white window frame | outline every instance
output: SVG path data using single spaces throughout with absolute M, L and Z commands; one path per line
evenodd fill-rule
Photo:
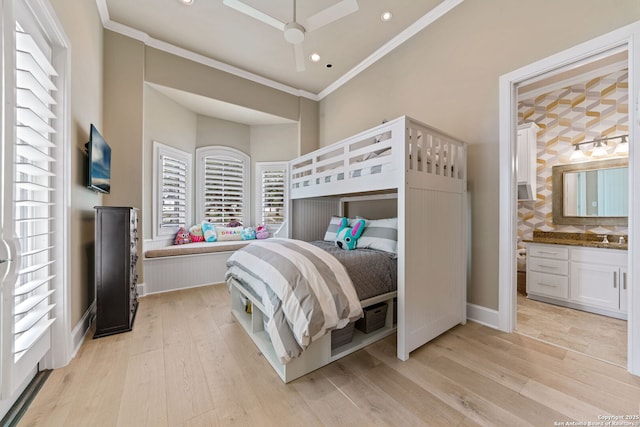
M 178 230 L 180 226 L 188 227 L 192 220 L 193 193 L 192 189 L 193 175 L 193 158 L 192 154 L 153 140 L 153 239 L 163 239 L 174 236 Z M 186 164 L 185 191 L 185 223 L 172 227 L 163 226 L 163 207 L 162 205 L 164 188 L 162 184 L 164 180 L 162 162 L 162 157 L 167 157 Z
M 270 233 L 275 233 L 282 228 L 285 233 L 280 232 L 279 236 L 286 237 L 286 227 L 281 227 L 286 224 L 289 218 L 289 206 L 288 177 L 289 175 L 288 162 L 284 161 L 278 162 L 255 162 L 255 169 L 255 224 L 263 224 L 263 218 L 262 199 L 263 195 L 262 180 L 262 176 L 263 172 L 272 171 L 284 171 L 284 179 L 283 183 L 284 197 L 284 218 L 282 224 L 266 224 Z
M 195 187 L 196 191 L 196 213 L 198 221 L 205 221 L 205 160 L 210 157 L 239 161 L 243 163 L 243 213 L 242 218 L 237 218 L 243 225 L 248 226 L 250 223 L 251 201 L 251 183 L 250 179 L 251 175 L 251 163 L 249 155 L 239 150 L 230 147 L 222 146 L 209 146 L 196 149 L 196 173 L 197 179 Z

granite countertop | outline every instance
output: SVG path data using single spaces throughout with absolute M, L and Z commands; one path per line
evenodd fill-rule
M 535 243 L 553 244 L 575 246 L 612 249 L 624 250 L 628 250 L 628 236 L 623 234 L 617 235 L 607 235 L 609 243 L 603 243 L 604 234 L 580 233 L 548 232 L 534 230 L 533 235 L 533 239 L 523 240 L 524 242 Z M 621 236 L 624 237 L 624 243 L 618 243 Z

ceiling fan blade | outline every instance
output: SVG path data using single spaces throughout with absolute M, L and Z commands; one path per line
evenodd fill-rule
M 319 12 L 307 18 L 302 24 L 308 33 L 309 32 L 329 24 L 346 16 L 357 11 L 359 9 L 357 0 L 342 0 L 342 1 Z
M 256 9 L 238 0 L 223 0 L 223 4 L 238 11 L 262 22 L 272 26 L 277 29 L 284 31 L 286 24 Z
M 305 66 L 304 53 L 302 45 L 302 43 L 298 43 L 293 45 L 294 49 L 294 53 L 296 65 L 296 68 L 298 72 L 305 71 Z

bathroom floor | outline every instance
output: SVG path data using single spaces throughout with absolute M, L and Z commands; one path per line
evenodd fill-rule
M 517 332 L 525 335 L 588 355 L 623 367 L 627 367 L 627 321 L 531 300 L 526 298 L 523 294 L 518 293 L 517 300 Z

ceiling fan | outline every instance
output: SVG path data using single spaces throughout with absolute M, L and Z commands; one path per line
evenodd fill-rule
M 315 30 L 331 23 L 357 11 L 358 7 L 357 0 L 343 0 L 307 18 L 301 22 L 296 22 L 296 0 L 293 0 L 293 21 L 286 23 L 282 22 L 261 11 L 254 8 L 239 0 L 223 0 L 223 4 L 273 27 L 283 31 L 285 40 L 293 45 L 297 71 L 305 71 L 305 65 L 304 54 L 302 46 L 306 33 Z

